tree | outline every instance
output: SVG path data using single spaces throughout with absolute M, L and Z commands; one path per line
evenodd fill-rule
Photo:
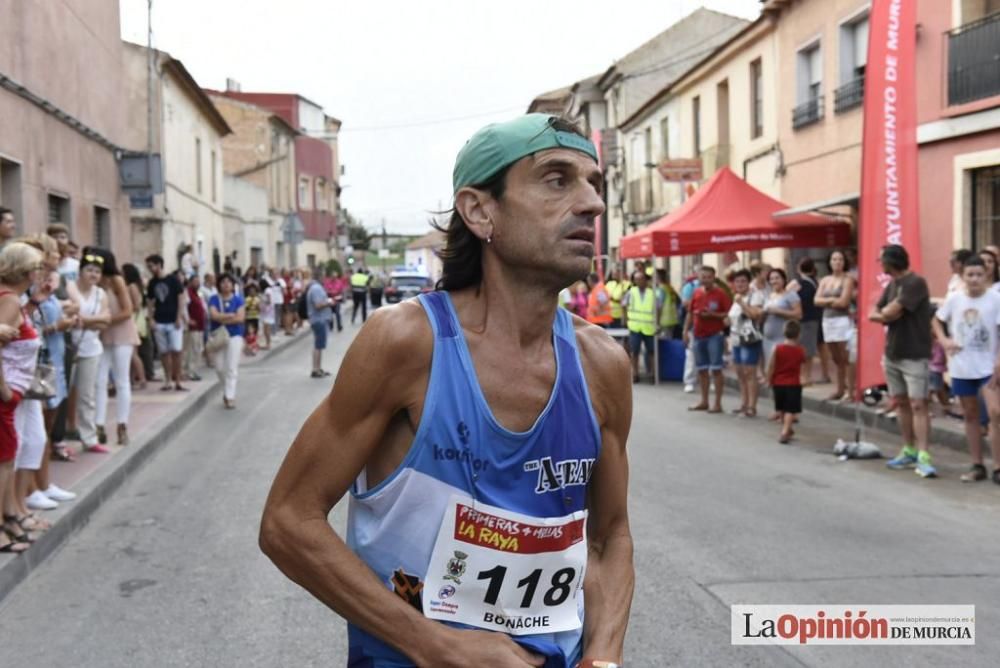
M 349 243 L 355 250 L 368 250 L 370 244 L 371 236 L 360 220 L 356 219 L 345 209 L 342 211 L 343 217 L 343 223 L 346 229 Z

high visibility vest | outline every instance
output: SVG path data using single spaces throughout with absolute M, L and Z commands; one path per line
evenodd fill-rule
M 611 305 L 607 290 L 604 283 L 599 283 L 589 292 L 588 299 L 587 320 L 593 324 L 606 325 L 612 323 Z
M 632 287 L 628 293 L 629 298 L 627 308 L 628 330 L 652 337 L 656 332 L 655 310 L 656 302 L 654 291 L 650 287 L 643 291 L 636 287 Z
M 623 309 L 621 303 L 623 297 L 630 286 L 626 281 L 618 281 L 613 279 L 607 282 L 606 287 L 610 300 L 612 319 L 616 319 L 620 320 L 623 316 Z
M 661 328 L 672 328 L 679 324 L 679 316 L 675 294 L 670 290 L 663 288 L 659 288 L 663 297 L 663 304 L 661 308 L 660 315 L 659 324 Z
M 361 290 L 365 289 L 368 285 L 369 277 L 365 274 L 359 272 L 352 274 L 350 281 L 352 289 Z

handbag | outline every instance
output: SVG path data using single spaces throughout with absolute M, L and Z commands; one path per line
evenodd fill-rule
M 208 353 L 214 353 L 227 347 L 230 339 L 230 336 L 226 325 L 221 325 L 211 332 L 206 343 L 205 348 Z
M 753 321 L 753 320 L 744 315 L 740 315 L 738 329 L 737 333 L 740 346 L 748 346 L 756 344 L 762 341 L 763 337 Z
M 211 332 L 206 342 L 205 347 L 206 352 L 212 354 L 228 346 L 230 335 L 227 326 L 221 324 Z M 221 298 L 218 298 L 218 310 L 224 311 Z
M 47 347 L 43 344 L 39 349 L 33 378 L 24 395 L 24 399 L 47 400 L 57 396 L 57 383 L 56 368 L 51 364 Z M 40 306 L 37 311 L 41 318 L 44 327 L 46 322 Z

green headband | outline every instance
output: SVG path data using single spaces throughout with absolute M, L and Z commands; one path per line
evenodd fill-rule
M 574 133 L 555 129 L 552 124 L 556 117 L 548 114 L 530 113 L 507 122 L 487 125 L 472 136 L 458 154 L 453 172 L 453 187 L 455 192 L 464 187 L 484 184 L 499 172 L 522 158 L 542 150 L 557 148 L 565 148 L 579 151 L 598 161 L 597 151 L 593 143 Z

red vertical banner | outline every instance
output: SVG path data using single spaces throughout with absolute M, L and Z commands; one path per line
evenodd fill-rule
M 603 237 L 602 233 L 603 227 L 603 216 L 598 216 L 595 220 L 595 270 L 598 275 L 601 282 L 605 281 L 603 257 Z M 601 137 L 601 130 L 592 130 L 591 140 L 595 146 L 598 156 L 599 166 L 603 174 L 605 167 L 603 161 Z
M 885 382 L 880 362 L 883 353 L 885 337 L 884 326 L 868 321 L 868 314 L 891 279 L 882 272 L 878 262 L 881 248 L 888 244 L 899 244 L 905 247 L 910 257 L 911 269 L 919 272 L 921 264 L 920 233 L 918 215 L 918 164 L 915 55 L 916 41 L 916 2 L 912 0 L 873 0 L 869 18 L 869 43 L 865 80 L 862 170 L 858 236 L 859 262 L 857 387 L 859 392 Z

